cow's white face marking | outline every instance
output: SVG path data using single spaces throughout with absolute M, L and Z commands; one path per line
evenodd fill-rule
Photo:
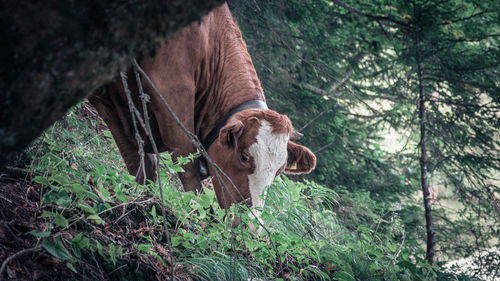
M 273 129 L 272 125 L 267 121 L 263 120 L 260 127 L 256 138 L 256 142 L 249 147 L 249 152 L 253 157 L 255 165 L 254 173 L 248 175 L 249 186 L 253 207 L 262 207 L 263 203 L 260 196 L 265 187 L 271 184 L 278 170 L 284 165 L 287 158 L 287 147 L 289 136 L 287 133 L 281 134 L 272 133 Z

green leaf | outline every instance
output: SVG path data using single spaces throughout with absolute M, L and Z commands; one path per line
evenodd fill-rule
M 94 208 L 89 205 L 85 203 L 80 201 L 81 202 L 78 202 L 74 203 L 75 206 L 79 208 L 83 211 L 90 214 L 95 215 L 97 213 Z
M 151 209 L 150 215 L 151 214 L 153 218 L 156 218 L 157 214 L 156 216 L 156 208 L 154 204 Z
M 109 254 L 111 259 L 113 263 L 113 265 L 116 265 L 116 249 L 113 243 L 109 243 L 108 245 L 109 249 Z
M 45 210 L 42 212 L 42 216 L 41 214 L 40 218 L 44 218 L 53 217 L 55 213 L 54 212 L 46 211 Z
M 104 132 L 103 130 L 103 135 L 110 139 L 112 139 L 112 135 L 110 131 L 109 130 L 105 130 Z
M 50 254 L 62 260 L 68 260 L 72 257 L 68 250 L 63 246 L 61 241 L 57 238 L 56 238 L 54 243 L 53 243 L 46 239 L 43 240 L 42 243 L 43 248 L 47 250 Z
M 86 190 L 85 190 L 83 194 L 87 196 L 87 197 L 96 201 L 101 201 L 100 197 L 94 193 L 90 191 Z
M 65 161 L 56 155 L 50 152 L 46 154 L 42 157 L 42 160 L 47 161 L 53 162 L 55 164 L 62 162 L 64 162 Z
M 66 228 L 69 226 L 68 220 L 62 215 L 61 214 L 57 214 L 55 217 L 55 223 L 56 225 L 61 227 Z
M 27 234 L 33 235 L 33 236 L 41 238 L 46 238 L 50 236 L 51 234 L 52 233 L 48 231 L 40 232 L 39 232 L 35 230 L 30 230 L 32 231 L 27 232 Z
M 150 242 L 153 242 L 153 238 L 152 237 L 141 234 L 140 237 L 145 239 Z
M 57 183 L 62 186 L 66 186 L 69 185 L 69 180 L 67 175 L 59 174 L 58 174 L 51 176 L 49 179 L 49 181 L 52 181 Z
M 198 235 L 199 240 L 198 238 L 198 245 L 200 249 L 206 249 L 207 245 L 207 239 L 204 237 L 200 235 L 199 237 Z
M 138 250 L 140 251 L 147 252 L 145 253 L 149 252 L 152 247 L 152 244 L 138 244 L 137 247 Z
M 103 225 L 105 224 L 105 221 L 101 219 L 98 215 L 89 215 L 87 218 L 87 219 L 92 221 L 93 223 Z
M 183 239 L 183 237 L 181 236 L 175 236 L 177 237 L 172 237 L 171 241 L 172 245 L 172 247 L 176 247 L 180 245 L 182 243 Z
M 33 181 L 39 184 L 45 185 L 46 186 L 50 186 L 50 182 L 44 177 L 40 176 L 37 176 L 33 178 Z
M 106 257 L 103 252 L 103 248 L 102 244 L 100 244 L 97 240 L 96 242 L 96 247 L 99 254 L 100 255 L 105 258 L 106 258 Z
M 117 192 L 116 197 L 120 202 L 124 203 L 128 202 L 128 200 L 127 196 L 122 193 L 118 193 Z
M 90 243 L 89 244 L 90 240 L 90 239 L 86 237 L 83 237 L 81 241 L 78 244 L 81 249 L 84 249 L 88 247 Z
M 71 247 L 72 251 L 74 256 L 78 259 L 82 258 L 81 257 L 81 251 L 77 244 L 73 244 L 72 242 Z
M 70 242 L 71 242 L 71 246 L 74 254 L 77 258 L 80 258 L 81 256 L 81 249 L 84 249 L 88 247 L 89 243 L 89 238 L 85 237 L 80 233 L 78 235 L 73 238 Z
M 173 165 L 172 170 L 178 173 L 186 171 L 180 166 L 174 166 Z
M 82 237 L 83 237 L 82 233 L 79 233 L 69 242 L 74 243 L 79 243 L 77 242 L 81 241 Z
M 78 194 L 82 193 L 86 190 L 85 189 L 82 185 L 77 183 L 73 183 L 73 184 L 66 186 L 68 187 L 68 191 L 73 193 Z
M 61 191 L 63 192 L 56 195 L 56 200 L 53 202 L 56 203 L 58 205 L 65 207 L 69 207 L 71 204 L 72 200 L 66 193 L 65 195 L 65 191 Z
M 67 267 L 72 271 L 75 273 L 78 273 L 76 269 L 74 268 L 73 263 L 72 265 L 69 261 L 68 263 L 67 261 L 66 266 Z
M 106 189 L 102 187 L 100 187 L 99 190 L 102 195 L 108 200 L 109 200 L 111 195 L 109 191 Z
M 120 258 L 123 258 L 123 252 L 124 248 L 120 247 L 118 249 L 117 247 L 117 252 Z
M 163 260 L 157 253 L 153 252 L 151 252 L 150 255 L 154 256 L 157 260 L 160 263 L 165 267 L 167 267 L 167 265 Z
M 191 240 L 195 235 L 193 233 L 187 232 L 183 234 L 183 236 L 185 240 Z
M 206 211 L 203 209 L 199 209 L 199 212 L 198 219 L 203 220 L 206 216 Z

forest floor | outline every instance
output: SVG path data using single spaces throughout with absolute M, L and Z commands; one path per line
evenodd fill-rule
M 40 251 L 39 238 L 26 233 L 34 229 L 43 230 L 45 224 L 37 218 L 42 215 L 40 204 L 41 185 L 26 180 L 26 176 L 18 173 L 9 174 L 3 173 L 0 178 L 0 260 L 2 263 L 0 277 L 3 280 L 67 280 L 71 278 L 73 274 L 67 267 L 64 262 L 56 258 L 44 251 Z M 6 259 L 11 259 L 8 263 Z
M 114 224 L 99 225 L 98 223 L 93 224 L 81 219 L 76 219 L 72 222 L 70 213 L 72 206 L 67 208 L 60 202 L 51 203 L 43 202 L 42 197 L 47 195 L 51 189 L 32 180 L 41 174 L 33 170 L 34 162 L 43 155 L 38 155 L 43 142 L 35 141 L 17 160 L 0 173 L 0 280 L 157 280 L 164 279 L 167 270 L 158 270 L 157 264 L 147 259 L 141 259 L 132 245 L 136 238 L 145 232 L 136 230 L 145 229 L 142 214 L 143 208 L 149 208 L 158 201 L 138 198 L 143 204 L 136 204 L 133 209 L 125 206 L 115 213 L 101 215 L 102 219 L 114 221 Z M 91 238 L 93 242 L 99 241 L 107 246 L 110 241 L 129 246 L 127 261 L 118 266 L 130 267 L 130 274 L 126 277 L 109 274 L 109 256 L 106 260 L 103 254 L 103 249 L 94 252 L 86 251 L 77 261 L 73 259 L 75 251 L 70 242 L 81 233 Z M 87 127 L 93 135 L 102 138 L 102 133 L 107 129 L 102 123 L 95 111 L 86 104 L 75 109 L 75 118 Z M 54 225 L 54 217 L 46 215 L 54 211 L 67 217 L 70 224 L 60 230 Z M 82 133 L 68 123 L 64 129 L 78 137 Z M 55 241 L 62 241 L 63 246 L 58 248 L 58 244 L 44 244 L 47 237 Z M 77 173 L 78 165 L 84 165 L 75 161 L 68 171 Z M 176 274 L 177 280 L 190 280 L 184 272 Z M 97 190 L 90 176 L 88 185 Z M 57 139 L 61 145 L 66 145 L 63 140 Z M 66 259 L 57 257 L 66 255 L 71 258 Z M 86 146 L 88 139 L 79 145 Z M 119 217 L 126 211 L 128 216 Z M 111 165 L 111 158 L 108 163 L 102 164 Z M 72 249 L 72 255 L 66 249 Z M 104 253 L 108 250 L 104 245 Z M 170 255 L 166 251 L 163 255 Z M 62 150 L 68 150 L 67 146 Z M 137 272 L 140 276 L 134 276 Z
M 130 254 L 127 262 L 123 263 L 120 267 L 130 267 L 126 271 L 127 276 L 114 275 L 106 264 L 106 259 L 96 253 L 80 260 L 77 264 L 73 265 L 65 260 L 55 257 L 43 243 L 41 234 L 47 231 L 48 225 L 45 213 L 47 208 L 46 203 L 42 205 L 41 194 L 47 193 L 43 186 L 30 180 L 32 176 L 29 169 L 24 166 L 11 167 L 0 175 L 0 280 L 49 280 L 53 281 L 62 280 L 165 280 L 169 270 L 156 261 L 142 258 L 131 245 L 139 237 L 148 232 L 148 227 L 143 224 L 142 209 L 149 208 L 158 201 L 152 200 L 145 200 L 138 198 L 143 204 L 131 208 L 124 206 L 122 211 L 109 215 L 100 215 L 107 221 L 121 221 L 113 225 L 109 224 L 100 226 L 90 225 L 84 226 L 84 233 L 93 236 L 95 241 L 101 241 L 104 246 L 108 240 L 117 241 L 122 245 L 128 245 Z M 61 241 L 69 241 L 78 235 L 79 231 L 74 228 L 70 227 L 51 234 L 52 237 L 62 237 Z M 176 269 L 175 280 L 191 280 L 187 272 Z M 165 261 L 170 253 L 164 249 L 158 249 L 163 253 L 162 257 Z M 72 248 L 67 243 L 64 248 Z

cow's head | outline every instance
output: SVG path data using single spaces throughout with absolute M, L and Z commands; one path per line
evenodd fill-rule
M 308 173 L 315 167 L 316 159 L 313 153 L 307 148 L 290 141 L 290 136 L 295 133 L 288 117 L 271 110 L 262 110 L 248 109 L 240 112 L 232 116 L 220 131 L 218 139 L 210 146 L 209 155 L 213 160 L 233 182 L 237 189 L 222 175 L 217 179 L 214 168 L 209 165 L 210 174 L 214 177 L 213 182 L 219 204 L 224 208 L 229 208 L 232 203 L 245 201 L 249 205 L 261 208 L 263 204 L 260 196 L 264 188 L 272 182 L 275 177 L 281 173 L 290 174 Z

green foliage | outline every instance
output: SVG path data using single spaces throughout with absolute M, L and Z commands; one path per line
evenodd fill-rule
M 500 117 L 498 67 L 500 63 L 498 1 L 371 1 L 355 0 L 259 1 L 237 0 L 232 5 L 268 99 L 273 108 L 290 116 L 296 128 L 305 134 L 303 142 L 318 155 L 318 166 L 313 175 L 315 180 L 341 193 L 345 189 L 351 193 L 362 195 L 354 191 L 365 190 L 368 197 L 376 201 L 376 206 L 360 216 L 366 216 L 374 209 L 376 215 L 397 213 L 401 218 L 412 246 L 423 245 L 425 240 L 420 181 L 420 125 L 426 123 L 428 179 L 432 186 L 447 193 L 447 197 L 433 208 L 438 255 L 441 260 L 453 259 L 459 256 L 468 256 L 486 249 L 498 247 L 498 212 L 500 163 L 498 158 Z M 426 120 L 419 120 L 418 100 L 421 89 L 427 114 Z M 347 224 L 351 229 L 358 217 Z M 355 207 L 360 202 L 345 202 Z M 349 201 L 350 197 L 342 194 L 341 198 Z
M 263 276 L 263 273 L 251 262 L 244 260 L 234 259 L 228 256 L 221 255 L 221 257 L 213 257 L 207 256 L 190 258 L 184 265 L 192 267 L 195 269 L 192 276 L 196 280 L 249 280 L 258 276 Z
M 331 187 L 343 186 L 351 191 L 361 189 L 370 191 L 370 196 L 379 202 L 400 200 L 397 195 L 408 195 L 413 191 L 405 186 L 405 179 L 400 175 L 399 168 L 380 147 L 378 133 L 383 126 L 378 119 L 379 113 L 369 114 L 362 108 L 368 97 L 358 90 L 359 85 L 350 82 L 358 78 L 360 82 L 367 78 L 358 76 L 361 61 L 373 48 L 369 34 L 362 34 L 368 37 L 364 40 L 354 36 L 352 30 L 346 30 L 351 20 L 348 15 L 339 14 L 338 8 L 328 1 L 258 1 L 254 3 L 245 0 L 241 0 L 231 7 L 238 20 L 267 97 L 272 108 L 289 116 L 294 123 L 294 127 L 304 134 L 304 138 L 300 142 L 306 145 L 319 155 L 317 166 L 312 176 L 315 180 Z
M 331 190 L 311 182 L 303 184 L 279 177 L 267 191 L 265 197 L 265 207 L 260 215 L 265 229 L 257 235 L 240 226 L 236 229 L 231 229 L 229 224 L 223 222 L 223 211 L 212 205 L 215 214 L 207 216 L 208 220 L 201 220 L 195 217 L 184 222 L 190 224 L 188 229 L 178 229 L 177 235 L 172 238 L 172 245 L 181 251 L 177 254 L 184 260 L 183 264 L 190 266 L 198 278 L 209 280 L 218 276 L 215 280 L 231 280 L 232 276 L 237 276 L 236 280 L 253 272 L 253 277 L 275 277 L 278 269 L 290 280 L 329 280 L 333 278 L 340 280 L 411 280 L 430 280 L 435 277 L 433 269 L 422 262 L 415 264 L 409 261 L 409 256 L 414 254 L 403 248 L 404 240 L 404 231 L 392 229 L 386 233 L 376 232 L 384 228 L 390 228 L 394 223 L 387 223 L 382 227 L 375 229 L 375 225 L 360 225 L 352 231 L 343 227 L 333 209 L 338 208 L 338 195 Z M 176 209 L 177 216 L 187 213 L 205 212 L 201 203 L 214 194 L 208 190 L 202 196 L 187 195 L 175 194 L 181 197 L 180 202 L 189 202 L 188 206 L 184 205 L 182 209 Z M 238 214 L 245 225 L 251 222 L 256 225 L 257 221 L 248 217 L 250 210 L 239 210 Z M 373 202 L 362 202 L 366 209 Z
M 418 249 L 406 248 L 405 230 L 396 214 L 388 218 L 381 218 L 375 203 L 366 191 L 351 192 L 346 189 L 335 191 L 313 182 L 295 182 L 285 177 L 277 178 L 264 194 L 265 206 L 262 210 L 253 210 L 237 205 L 226 211 L 219 208 L 214 191 L 206 187 L 204 194 L 178 191 L 170 180 L 163 183 L 164 203 L 167 208 L 166 217 L 162 216 L 158 185 L 140 185 L 134 183 L 132 177 L 125 172 L 115 150 L 103 132 L 97 134 L 81 120 L 78 114 L 71 113 L 36 143 L 31 152 L 40 157 L 31 165 L 35 175 L 32 180 L 42 186 L 42 214 L 39 218 L 45 222 L 45 228 L 28 232 L 38 238 L 45 251 L 64 262 L 71 271 L 78 272 L 98 258 L 104 272 L 112 272 L 112 277 L 122 280 L 143 280 L 150 270 L 165 277 L 170 267 L 169 255 L 173 255 L 177 274 L 187 274 L 198 280 L 246 280 L 252 278 L 300 280 L 432 280 L 435 276 L 434 269 L 420 261 L 414 262 L 410 257 L 418 256 Z M 176 170 L 190 158 L 173 160 L 165 154 L 161 162 L 167 169 Z M 169 248 L 162 226 L 163 219 L 167 222 L 173 248 Z M 82 141 L 93 154 L 91 158 L 75 151 L 83 150 Z M 138 262 L 140 270 L 132 272 L 124 265 Z M 265 229 L 250 215 L 258 211 Z M 260 230 L 259 235 L 250 231 L 249 223 Z M 241 221 L 238 226 L 232 227 L 234 221 Z M 128 220 L 122 225 L 119 220 Z M 118 229 L 129 228 L 126 232 Z

